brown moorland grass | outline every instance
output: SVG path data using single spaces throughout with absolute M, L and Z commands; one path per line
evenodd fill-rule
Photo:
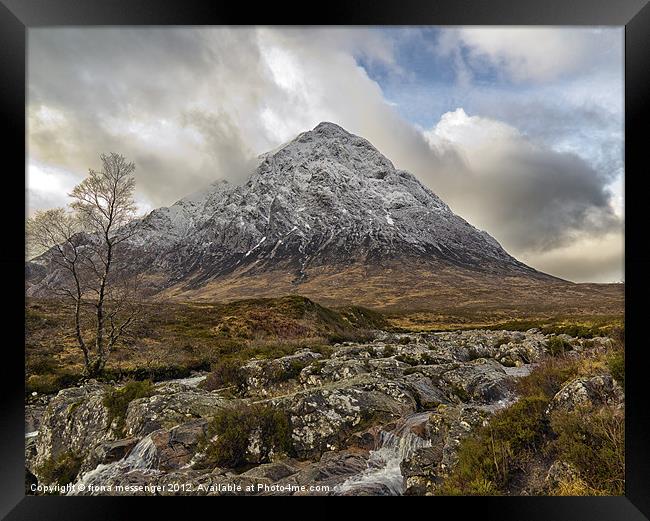
M 126 335 L 109 360 L 104 377 L 108 379 L 158 380 L 184 377 L 196 370 L 209 370 L 225 362 L 242 362 L 254 357 L 274 358 L 292 353 L 303 347 L 324 350 L 331 344 L 343 341 L 362 341 L 370 338 L 372 330 L 380 329 L 404 332 L 483 328 L 502 330 L 525 330 L 536 327 L 547 333 L 565 333 L 586 338 L 607 333 L 623 325 L 622 312 L 613 314 L 611 302 L 605 301 L 601 310 L 594 311 L 593 303 L 587 299 L 585 308 L 576 310 L 557 305 L 540 311 L 538 307 L 519 302 L 519 307 L 495 309 L 493 305 L 468 305 L 412 310 L 377 310 L 351 305 L 328 308 L 297 294 L 276 298 L 258 298 L 222 303 L 209 302 L 147 301 L 142 303 L 143 311 L 130 333 Z M 53 300 L 29 298 L 26 304 L 25 317 L 26 392 L 51 393 L 79 382 L 82 369 L 80 355 L 73 333 L 71 312 L 66 304 Z M 87 334 L 93 329 L 88 323 Z
M 298 295 L 273 299 L 257 299 L 221 304 L 215 303 L 143 302 L 141 314 L 132 329 L 112 354 L 103 377 L 116 380 L 124 378 L 160 380 L 188 376 L 193 370 L 209 370 L 215 364 L 227 358 L 248 359 L 255 357 L 273 358 L 292 353 L 302 347 L 321 349 L 332 343 L 348 340 L 363 340 L 369 338 L 369 330 L 388 327 L 383 316 L 370 310 L 355 306 L 331 310 Z M 81 355 L 73 333 L 71 310 L 66 304 L 55 300 L 28 299 L 25 312 L 26 392 L 50 393 L 77 383 L 82 372 Z M 88 323 L 87 335 L 92 331 Z

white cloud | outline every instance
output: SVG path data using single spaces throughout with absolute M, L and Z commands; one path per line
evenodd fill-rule
M 55 207 L 64 206 L 69 203 L 68 194 L 81 180 L 81 178 L 73 174 L 62 169 L 34 162 L 28 163 L 27 177 L 28 211 L 30 215 L 39 210 Z
M 591 72 L 597 68 L 604 66 L 610 68 L 620 62 L 611 52 L 618 47 L 611 44 L 623 34 L 610 29 L 606 31 L 596 28 L 522 27 L 462 27 L 446 33 L 439 50 L 444 53 L 452 53 L 462 46 L 467 50 L 467 60 L 463 63 L 463 67 L 479 68 L 485 63 L 495 67 L 514 81 L 533 81 L 540 82 L 564 78 L 578 73 Z

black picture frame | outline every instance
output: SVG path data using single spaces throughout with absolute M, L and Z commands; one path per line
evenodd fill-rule
M 548 497 L 435 498 L 424 507 L 430 516 L 443 507 L 451 507 L 455 517 L 469 506 L 481 508 L 481 518 L 505 520 L 638 520 L 650 518 L 650 463 L 646 364 L 648 348 L 644 344 L 644 301 L 648 291 L 649 256 L 645 250 L 647 214 L 643 182 L 649 171 L 645 154 L 650 101 L 650 7 L 647 0 L 454 0 L 436 1 L 414 0 L 338 0 L 320 4 L 311 11 L 308 4 L 251 3 L 238 5 L 195 0 L 173 1 L 149 0 L 0 0 L 0 104 L 6 132 L 3 143 L 5 193 L 0 210 L 4 213 L 0 266 L 5 294 L 2 394 L 0 461 L 0 514 L 9 519 L 118 519 L 135 517 L 134 500 L 119 497 L 69 498 L 24 496 L 24 352 L 20 348 L 24 308 L 16 304 L 24 293 L 24 229 L 18 224 L 20 212 L 25 213 L 25 199 L 16 195 L 25 167 L 26 38 L 29 27 L 69 25 L 280 25 L 625 25 L 625 204 L 626 226 L 625 254 L 627 351 L 626 360 L 626 491 L 625 497 L 552 498 Z M 178 502 L 147 500 L 147 516 L 164 507 L 165 516 L 194 514 Z M 220 515 L 219 508 L 210 515 Z

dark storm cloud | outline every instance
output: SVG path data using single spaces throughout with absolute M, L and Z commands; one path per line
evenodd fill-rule
M 461 109 L 444 115 L 441 121 L 428 135 L 433 147 L 449 149 L 463 160 L 463 166 L 446 167 L 441 172 L 431 172 L 428 177 L 430 184 L 436 186 L 440 194 L 462 215 L 487 230 L 514 252 L 539 251 L 564 246 L 574 240 L 577 235 L 609 233 L 622 230 L 622 220 L 614 211 L 607 185 L 611 179 L 606 175 L 599 173 L 588 163 L 576 154 L 556 151 L 546 146 L 534 143 L 516 129 L 502 122 L 469 115 Z

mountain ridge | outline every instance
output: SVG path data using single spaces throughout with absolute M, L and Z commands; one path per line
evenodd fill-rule
M 213 183 L 206 193 L 185 197 L 170 207 L 152 211 L 142 222 L 151 232 L 141 235 L 141 246 L 157 238 L 163 248 L 178 238 L 184 256 L 196 260 L 195 267 L 208 270 L 211 276 L 227 273 L 241 265 L 271 263 L 270 268 L 287 261 L 299 280 L 304 278 L 306 266 L 346 262 L 353 258 L 371 262 L 375 259 L 407 254 L 436 256 L 452 263 L 486 269 L 508 268 L 520 272 L 539 273 L 513 258 L 486 232 L 477 229 L 455 214 L 440 198 L 408 172 L 399 170 L 368 141 L 349 133 L 334 123 L 323 122 L 273 151 L 259 156 L 260 163 L 246 183 L 240 186 L 223 181 Z M 188 233 L 194 238 L 187 242 Z
M 507 253 L 493 237 L 456 215 L 444 201 L 409 172 L 398 169 L 368 141 L 331 122 L 323 122 L 286 143 L 258 157 L 258 164 L 245 183 L 236 185 L 220 179 L 166 207 L 155 209 L 136 223 L 140 231 L 130 240 L 128 258 L 131 271 L 144 277 L 148 296 L 203 299 L 208 294 L 226 300 L 245 297 L 300 293 L 330 303 L 335 300 L 381 307 L 381 299 L 405 303 L 425 286 L 432 292 L 472 294 L 473 286 L 505 291 L 512 286 L 567 287 L 574 284 L 533 269 Z M 47 270 L 45 256 L 39 257 L 31 268 L 32 280 L 27 294 L 42 295 L 39 279 Z M 380 298 L 370 298 L 368 284 L 374 285 Z

